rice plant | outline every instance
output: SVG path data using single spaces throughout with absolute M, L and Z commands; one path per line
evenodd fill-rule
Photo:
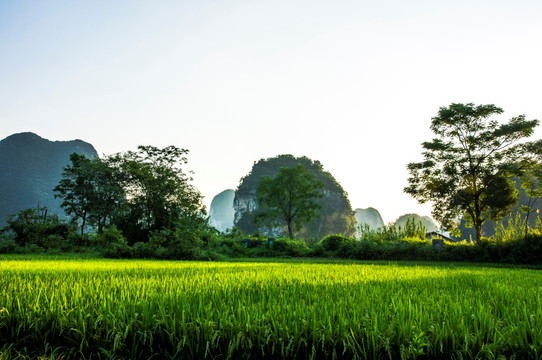
M 184 262 L 84 259 L 47 260 L 17 257 L 0 261 L 0 359 L 49 358 L 106 359 L 115 358 L 145 359 L 149 358 L 200 359 L 278 358 L 297 359 L 342 358 L 490 358 L 509 357 L 542 359 L 542 278 L 537 270 L 481 267 L 475 265 L 378 263 L 288 261 L 282 262 Z

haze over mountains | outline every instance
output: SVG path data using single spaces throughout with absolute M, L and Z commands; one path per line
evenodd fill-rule
M 231 229 L 234 225 L 235 208 L 234 204 L 235 190 L 228 189 L 215 196 L 212 201 L 209 214 L 211 225 L 220 231 L 224 232 L 228 229 Z M 356 209 L 354 212 L 356 220 L 356 227 L 366 225 L 372 230 L 377 230 L 385 225 L 380 213 L 377 209 L 370 207 L 365 209 Z M 428 216 L 423 216 L 411 213 L 403 215 L 391 223 L 395 226 L 400 226 L 404 228 L 407 221 L 413 218 L 416 222 L 421 222 L 425 227 L 427 232 L 438 231 L 438 225 Z M 359 229 L 356 229 L 356 236 L 360 234 Z
M 234 204 L 235 190 L 228 189 L 215 196 L 212 201 L 209 212 L 210 224 L 218 230 L 224 232 L 228 229 L 230 229 L 233 227 L 235 212 L 234 208 Z
M 70 163 L 69 156 L 75 152 L 91 157 L 97 157 L 98 155 L 94 147 L 90 144 L 81 140 L 63 141 L 50 141 L 30 132 L 12 135 L 0 141 L 0 226 L 4 225 L 9 214 L 28 208 L 34 208 L 38 206 L 46 206 L 49 212 L 63 216 L 64 212 L 60 207 L 61 199 L 55 199 L 53 189 L 61 179 L 63 168 Z

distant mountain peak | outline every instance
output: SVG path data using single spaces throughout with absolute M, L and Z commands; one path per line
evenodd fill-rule
M 32 208 L 38 205 L 48 207 L 50 213 L 56 213 L 62 216 L 64 212 L 60 207 L 60 199 L 55 199 L 53 189 L 61 179 L 63 168 L 69 164 L 69 155 L 75 152 L 90 157 L 98 157 L 98 153 L 92 145 L 81 140 L 59 141 L 49 141 L 32 132 L 23 132 L 11 135 L 0 141 L 0 184 L 0 227 L 4 224 L 9 214 L 15 213 L 26 208 Z
M 370 229 L 375 230 L 379 228 L 384 226 L 383 220 L 378 210 L 372 207 L 367 207 L 369 208 L 363 209 L 357 208 L 355 211 L 355 215 L 358 226 L 363 226 L 367 225 Z M 358 227 L 357 231 L 360 236 L 360 230 Z
M 234 206 L 234 202 L 235 190 L 229 189 L 223 191 L 214 197 L 211 204 L 209 213 L 210 223 L 213 226 L 218 230 L 223 232 L 233 227 L 234 217 L 235 213 Z

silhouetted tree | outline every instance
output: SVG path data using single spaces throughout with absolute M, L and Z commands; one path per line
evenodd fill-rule
M 70 157 L 71 164 L 64 168 L 61 181 L 54 189 L 55 197 L 63 199 L 61 206 L 74 223 L 80 221 L 81 234 L 83 234 L 87 223 L 98 228 L 98 234 L 102 232 L 103 228 L 114 215 L 119 207 L 124 203 L 125 197 L 124 191 L 118 182 L 118 174 L 110 167 L 106 161 L 97 158 L 89 159 L 84 155 L 73 153 Z
M 504 111 L 494 105 L 476 105 L 470 104 L 452 104 L 447 107 L 441 107 L 437 116 L 432 118 L 431 129 L 436 137 L 431 141 L 422 143 L 424 161 L 407 165 L 410 174 L 409 185 L 403 190 L 422 203 L 429 201 L 433 203 L 433 215 L 446 229 L 455 226 L 458 219 L 464 218 L 475 227 L 477 241 L 482 237 L 482 225 L 486 219 L 496 220 L 501 219 L 517 200 L 517 193 L 513 185 L 507 177 L 507 171 L 528 160 L 528 152 L 539 151 L 542 144 L 538 142 L 519 145 L 518 141 L 531 135 L 535 127 L 539 124 L 539 120 L 526 120 L 524 115 L 512 118 L 505 125 L 490 119 L 491 116 L 500 114 Z
M 153 231 L 173 228 L 180 217 L 202 211 L 201 194 L 191 183 L 192 179 L 180 168 L 187 163 L 186 155 L 188 150 L 171 146 L 161 149 L 151 146 L 139 146 L 137 152 L 128 152 L 114 155 L 108 158 L 109 164 L 119 172 L 121 181 L 121 186 L 125 190 L 128 207 L 121 220 L 119 217 L 117 226 L 121 229 L 130 242 L 134 242 L 137 238 L 146 237 Z

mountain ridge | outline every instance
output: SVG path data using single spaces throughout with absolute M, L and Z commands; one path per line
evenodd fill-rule
M 69 156 L 75 152 L 91 157 L 98 157 L 98 153 L 92 144 L 79 139 L 66 141 L 52 141 L 44 138 L 32 132 L 23 132 L 10 135 L 0 141 L 0 185 L 0 226 L 5 224 L 8 216 L 26 208 L 34 208 L 38 206 L 46 206 L 49 212 L 64 216 L 64 212 L 60 207 L 61 199 L 55 199 L 53 189 L 61 179 L 63 168 L 70 163 Z

